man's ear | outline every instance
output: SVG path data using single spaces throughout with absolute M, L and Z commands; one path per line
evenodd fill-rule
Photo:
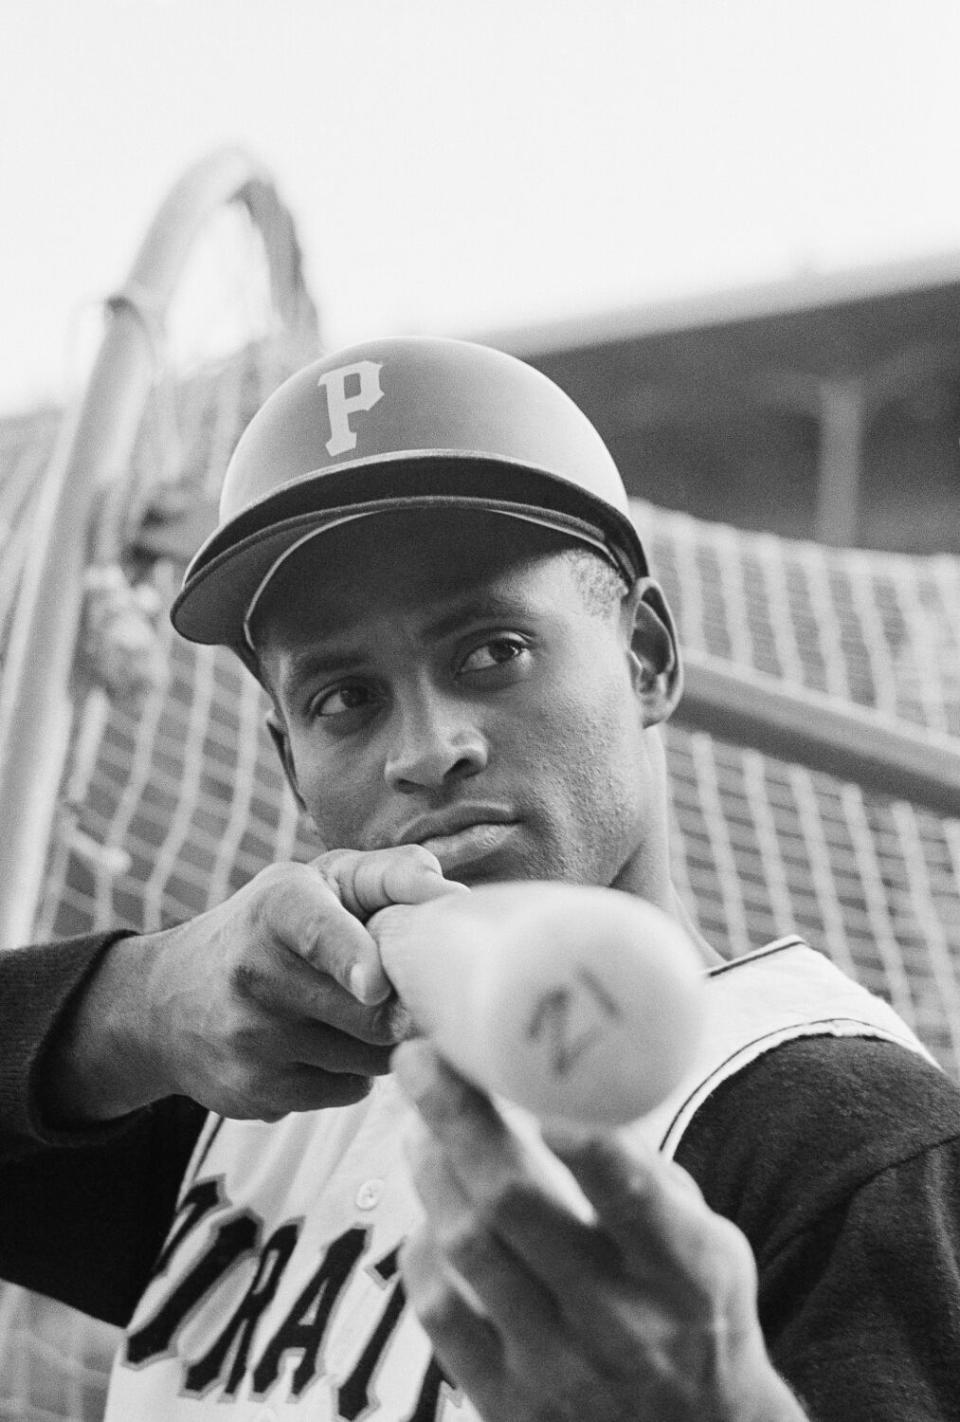
M 683 678 L 677 633 L 672 613 L 659 585 L 651 579 L 643 578 L 637 583 L 624 603 L 624 613 L 629 619 L 630 652 L 635 691 L 642 705 L 645 725 L 655 725 L 667 720 L 674 710 L 682 694 Z
M 271 708 L 267 713 L 265 718 L 266 726 L 280 759 L 288 783 L 301 809 L 306 812 L 306 807 L 299 788 L 288 735 L 277 712 Z

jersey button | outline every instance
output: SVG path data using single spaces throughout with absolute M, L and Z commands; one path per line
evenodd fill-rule
M 379 1179 L 371 1179 L 364 1182 L 357 1191 L 355 1199 L 356 1206 L 363 1210 L 370 1210 L 375 1208 L 380 1201 L 383 1191 L 383 1181 Z

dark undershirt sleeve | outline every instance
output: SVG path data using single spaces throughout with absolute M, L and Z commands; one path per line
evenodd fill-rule
M 125 1324 L 142 1290 L 171 1219 L 180 1182 L 205 1114 L 198 1105 L 173 1097 L 116 1123 L 73 1131 L 51 1129 L 40 1118 L 33 1087 L 38 1064 L 62 1014 L 103 953 L 120 934 L 109 934 L 0 953 L 0 1277 L 36 1290 L 112 1323 Z
M 749 1238 L 759 1265 L 759 1315 L 772 1359 L 817 1422 L 937 1422 L 960 1418 L 960 1093 L 948 1079 L 909 1052 L 883 1042 L 829 1038 L 793 1042 L 774 1051 L 721 1088 L 697 1113 L 676 1156 L 699 1182 L 711 1207 L 735 1221 Z
M 0 1164 L 0 1277 L 27 1286 L 110 1323 L 125 1325 L 139 1299 L 173 1217 L 179 1186 L 206 1113 L 197 1104 L 181 1098 L 168 1098 L 130 1120 L 122 1131 L 93 1145 L 48 1147 Z
M 35 1076 L 48 1042 L 64 1012 L 108 947 L 125 934 L 111 933 L 0 952 L 0 1158 L 23 1152 L 50 1138 L 39 1119 L 33 1087 Z
M 859 1189 L 845 1208 L 839 1206 L 808 1232 L 795 1238 L 766 1268 L 761 1299 L 773 1361 L 807 1403 L 813 1417 L 858 1422 L 960 1418 L 960 1226 L 960 1148 L 954 1145 L 934 1148 L 885 1171 Z

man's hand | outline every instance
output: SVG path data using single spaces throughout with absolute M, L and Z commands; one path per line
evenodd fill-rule
M 582 1209 L 571 1208 L 529 1145 L 509 1127 L 490 1101 L 447 1067 L 425 1040 L 404 1043 L 393 1055 L 397 1076 L 425 1123 L 410 1146 L 412 1173 L 426 1212 L 425 1224 L 405 1245 L 401 1260 L 407 1293 L 450 1376 L 462 1386 L 487 1422 L 653 1422 L 795 1422 L 805 1415 L 768 1360 L 756 1312 L 756 1269 L 748 1243 L 734 1225 L 710 1211 L 687 1172 L 653 1152 L 628 1151 L 608 1135 L 547 1134 L 547 1141 L 583 1191 Z
M 268 867 L 229 900 L 186 924 L 143 937 L 120 940 L 109 949 L 73 1006 L 46 1058 L 40 1084 L 42 1109 L 48 1119 L 62 1122 L 112 1118 L 167 1094 L 182 1094 L 227 1117 L 274 1120 L 289 1112 L 353 1103 L 369 1091 L 370 1077 L 388 1070 L 389 1050 L 404 1035 L 405 1017 L 383 972 L 375 942 L 363 924 L 374 911 L 394 903 L 413 904 L 466 889 L 443 879 L 436 857 L 417 845 L 373 852 L 333 851 L 308 865 L 288 863 Z

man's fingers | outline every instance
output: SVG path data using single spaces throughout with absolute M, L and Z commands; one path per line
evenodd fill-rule
M 620 1378 L 609 1380 L 583 1355 L 553 1309 L 537 1319 L 538 1301 L 518 1292 L 504 1299 L 504 1327 L 477 1310 L 446 1267 L 446 1255 L 432 1232 L 426 1228 L 410 1238 L 400 1251 L 400 1265 L 408 1298 L 432 1340 L 438 1358 L 450 1377 L 461 1385 L 482 1416 L 504 1420 L 546 1418 L 569 1422 L 612 1422 L 612 1418 L 666 1417 L 665 1410 L 648 1411 L 638 1396 L 635 1365 L 625 1387 Z M 532 1332 L 536 1334 L 531 1352 L 522 1340 Z
M 438 1142 L 422 1127 L 409 1133 L 405 1144 L 412 1177 L 428 1218 L 428 1228 L 445 1260 L 465 1286 L 461 1291 L 474 1309 L 491 1320 L 503 1333 L 506 1347 L 516 1362 L 521 1355 L 534 1367 L 546 1357 L 556 1343 L 560 1319 L 551 1296 L 524 1262 L 499 1238 L 476 1208 L 450 1167 Z
M 288 864 L 262 875 L 257 911 L 266 921 L 269 933 L 316 971 L 329 975 L 361 1003 L 369 1006 L 387 1001 L 393 988 L 383 969 L 377 945 L 365 926 L 366 920 L 380 908 L 400 903 L 416 905 L 447 894 L 469 892 L 465 887 L 445 880 L 436 857 L 416 844 L 369 852 L 346 850 L 327 853 L 308 865 Z
M 558 1386 L 562 1358 L 569 1356 L 571 1371 L 563 1376 L 561 1393 L 570 1391 L 577 1377 L 601 1378 L 615 1366 L 619 1375 L 634 1373 L 641 1350 L 635 1318 L 648 1319 L 626 1277 L 619 1249 L 602 1229 L 584 1219 L 582 1197 L 568 1203 L 566 1192 L 573 1182 L 561 1182 L 549 1167 L 561 1168 L 536 1138 L 517 1138 L 482 1095 L 458 1080 L 424 1042 L 411 1042 L 394 1052 L 395 1071 L 420 1111 L 427 1139 L 414 1135 L 409 1150 L 416 1188 L 424 1205 L 437 1251 L 463 1276 L 502 1335 L 505 1358 L 522 1375 L 538 1374 Z M 587 1414 L 563 1411 L 562 1416 Z
M 452 1153 L 451 1158 L 456 1167 L 460 1152 L 466 1161 L 469 1153 L 475 1154 L 479 1163 L 483 1160 L 488 1136 L 502 1134 L 502 1124 L 489 1098 L 472 1086 L 443 1060 L 431 1043 L 424 1039 L 416 1039 L 401 1046 L 394 1055 L 394 1066 L 399 1083 L 427 1125 Z
M 275 1045 L 278 1057 L 289 1059 L 293 1056 L 291 1032 L 300 1031 L 309 1034 L 327 1025 L 369 1044 L 381 1047 L 393 1046 L 409 1032 L 409 1018 L 396 997 L 373 1005 L 363 1004 L 326 971 L 318 971 L 284 943 L 275 943 L 270 950 L 250 961 L 245 961 L 239 970 L 238 985 L 243 996 L 263 1009 L 273 1018 L 283 1020 L 284 1028 Z
M 385 1075 L 389 1070 L 390 1046 L 370 1043 L 333 1027 L 310 1023 L 293 1025 L 286 1034 L 284 1059 L 289 1062 L 330 1072 L 368 1076 Z
M 319 857 L 313 863 L 350 912 L 363 919 L 380 909 L 396 903 L 414 904 L 426 902 L 444 895 L 468 893 L 465 886 L 445 879 L 437 857 L 420 845 L 412 844 L 374 851 L 336 850 Z
M 369 1093 L 372 1083 L 370 1075 L 328 1070 L 304 1064 L 293 1064 L 268 1076 L 241 1082 L 233 1095 L 225 1094 L 212 1109 L 231 1118 L 274 1122 L 293 1112 L 304 1112 L 356 1104 Z
M 703 1208 L 702 1196 L 694 1181 L 685 1171 L 642 1142 L 632 1141 L 629 1147 L 622 1145 L 613 1135 L 548 1127 L 544 1134 L 545 1142 L 570 1170 L 593 1205 L 605 1229 L 624 1243 L 635 1237 L 639 1211 L 645 1221 L 644 1230 L 670 1228 L 680 1208 L 686 1220 L 691 1212 Z
M 448 1066 L 428 1041 L 420 1039 L 405 1042 L 395 1050 L 392 1060 L 397 1079 L 440 1146 L 451 1169 L 474 1204 L 511 1243 L 518 1242 L 525 1228 L 539 1229 L 549 1216 L 552 1228 L 569 1229 L 572 1238 L 592 1216 L 588 1203 L 569 1174 L 543 1145 L 528 1117 L 510 1112 L 510 1127 L 488 1097 L 473 1087 Z
M 384 1002 L 393 990 L 382 968 L 376 944 L 359 919 L 340 901 L 332 887 L 314 867 L 287 865 L 281 882 L 263 895 L 259 907 L 273 936 L 316 971 L 326 974 L 342 985 L 357 1001 L 369 1005 Z
M 548 1142 L 576 1179 L 595 1210 L 602 1230 L 617 1244 L 626 1269 L 636 1277 L 671 1280 L 686 1293 L 688 1304 L 699 1299 L 707 1313 L 712 1313 L 720 1294 L 728 1291 L 723 1281 L 743 1286 L 744 1298 L 750 1293 L 755 1272 L 751 1251 L 739 1229 L 709 1210 L 695 1181 L 679 1166 L 635 1142 L 626 1147 L 610 1136 L 564 1134 L 548 1135 Z
M 336 850 L 320 856 L 312 865 L 336 901 L 360 927 L 378 910 L 397 904 L 416 905 L 447 895 L 467 893 L 465 886 L 444 879 L 439 862 L 434 855 L 419 845 L 412 844 L 376 851 Z M 352 954 L 344 977 L 337 970 L 333 973 L 360 1001 L 369 1004 L 381 1002 L 390 995 L 392 986 L 383 970 L 379 952 L 371 935 L 364 930 L 363 938 L 354 932 L 349 935 L 348 954 Z
M 648 1279 L 712 1276 L 713 1237 L 725 1233 L 725 1223 L 713 1216 L 684 1172 L 652 1152 L 628 1151 L 608 1136 L 547 1135 L 552 1152 L 534 1139 L 518 1139 L 486 1098 L 457 1076 L 424 1040 L 401 1045 L 392 1057 L 397 1077 L 444 1152 L 450 1168 L 479 1211 L 552 1289 L 577 1293 L 587 1279 L 627 1271 Z M 593 1228 L 577 1198 L 591 1206 L 600 1228 Z M 557 1165 L 557 1157 L 574 1178 L 575 1187 Z
M 475 1401 L 483 1403 L 489 1396 L 496 1401 L 504 1371 L 501 1340 L 490 1322 L 477 1313 L 452 1281 L 436 1242 L 426 1230 L 411 1236 L 401 1248 L 400 1266 L 408 1299 L 429 1335 L 441 1364 L 451 1380 L 460 1384 Z

